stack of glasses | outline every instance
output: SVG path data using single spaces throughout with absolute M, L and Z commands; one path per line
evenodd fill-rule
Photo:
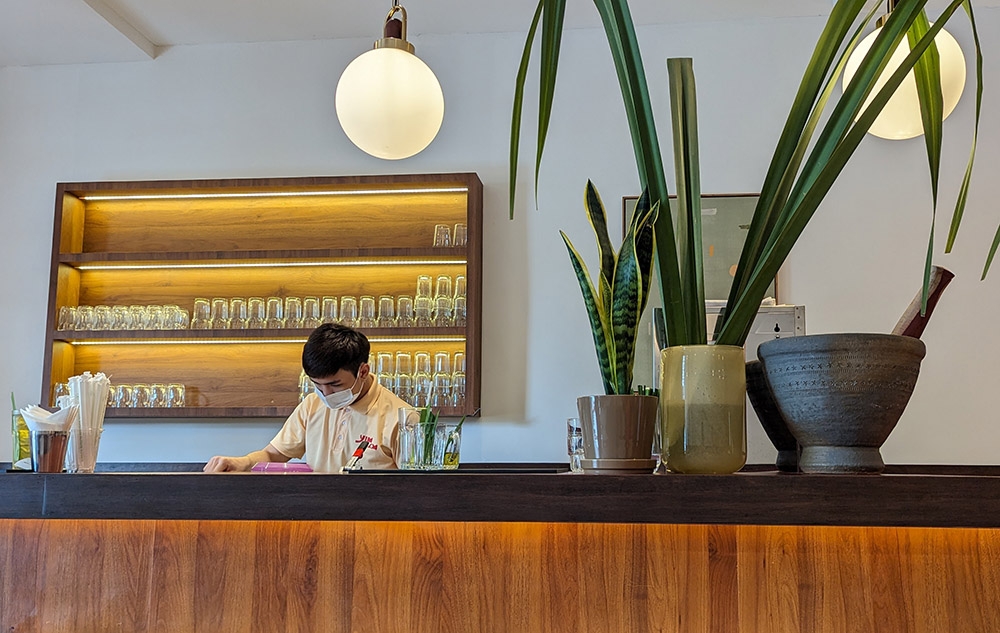
M 453 359 L 449 352 L 438 352 L 433 355 L 433 372 L 431 362 L 432 358 L 429 352 L 419 351 L 412 355 L 408 352 L 379 352 L 375 354 L 375 363 L 372 365 L 377 379 L 382 386 L 394 392 L 399 398 L 416 407 L 461 407 L 465 405 L 466 379 L 466 361 L 464 352 L 455 352 Z

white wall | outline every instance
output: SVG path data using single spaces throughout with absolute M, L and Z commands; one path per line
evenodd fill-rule
M 0 279 L 6 327 L 0 330 L 0 391 L 16 390 L 20 403 L 35 402 L 40 389 L 55 182 L 73 181 L 475 171 L 485 183 L 483 419 L 467 425 L 463 461 L 523 461 L 564 459 L 564 418 L 574 414 L 576 396 L 600 392 L 601 385 L 582 301 L 557 230 L 564 229 L 593 262 L 592 236 L 581 207 L 585 179 L 593 178 L 612 214 L 620 208 L 620 196 L 637 192 L 637 180 L 620 97 L 602 31 L 569 32 L 564 41 L 560 83 L 536 207 L 531 198 L 532 129 L 527 125 L 515 221 L 507 220 L 507 141 L 513 80 L 524 35 L 428 37 L 414 41 L 418 52 L 439 75 L 446 97 L 446 118 L 438 139 L 419 156 L 399 163 L 381 162 L 356 150 L 340 130 L 333 111 L 333 91 L 342 68 L 371 42 L 356 40 L 173 48 L 151 62 L 0 69 L 0 268 L 11 272 Z M 808 331 L 889 331 L 919 285 L 930 209 L 921 141 L 889 142 L 870 137 L 808 228 L 783 273 L 783 300 L 807 305 Z M 958 273 L 924 337 L 929 349 L 914 399 L 883 452 L 888 462 L 996 463 L 1000 437 L 990 383 L 997 378 L 1000 336 L 990 329 L 998 306 L 999 271 L 982 284 L 978 273 L 1000 216 L 994 204 L 1000 185 L 992 172 L 1000 157 L 995 85 L 1000 80 L 993 43 L 1000 33 L 997 10 L 978 11 L 987 64 L 987 86 L 976 177 L 957 253 L 935 259 Z M 706 192 L 757 191 L 821 19 L 787 19 L 642 28 L 639 34 L 660 123 L 661 145 L 669 152 L 665 57 L 693 56 L 698 80 L 703 186 Z M 243 453 L 267 443 L 281 420 L 237 421 L 107 422 L 101 461 L 201 461 L 216 453 Z M 942 216 L 953 198 L 966 158 L 973 101 L 969 92 L 946 125 Z M 969 52 L 969 36 L 957 27 L 952 31 Z M 0 461 L 10 458 L 9 442 L 0 442 Z M 768 459 L 767 451 L 754 451 L 751 462 Z M 939 243 L 948 229 L 941 218 Z

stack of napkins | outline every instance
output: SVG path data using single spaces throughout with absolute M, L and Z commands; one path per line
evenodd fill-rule
M 77 417 L 79 413 L 79 407 L 75 405 L 70 406 L 53 413 L 37 405 L 31 405 L 19 409 L 30 431 L 69 431 Z

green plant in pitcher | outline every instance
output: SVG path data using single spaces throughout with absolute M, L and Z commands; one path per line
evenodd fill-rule
M 588 181 L 585 194 L 585 205 L 590 223 L 596 235 L 600 260 L 599 273 L 595 284 L 582 258 L 564 232 L 560 233 L 567 247 L 583 296 L 590 322 L 605 391 L 607 395 L 631 393 L 637 326 L 648 300 L 651 277 L 654 245 L 653 228 L 659 209 L 658 203 L 651 206 L 648 192 L 644 192 L 638 203 L 620 249 L 616 253 L 609 239 L 605 209 L 593 182 Z
M 960 7 L 965 9 L 975 38 L 977 64 L 976 118 L 971 152 L 952 216 L 946 252 L 951 250 L 963 215 L 974 159 L 982 96 L 982 59 L 971 0 L 950 0 L 932 24 L 924 11 L 927 0 L 897 0 L 876 38 L 839 98 L 832 96 L 848 59 L 883 0 L 836 0 L 810 59 L 767 171 L 724 312 L 715 339 L 718 344 L 743 345 L 771 281 L 872 124 L 909 73 L 914 71 L 932 188 L 931 223 L 924 273 L 924 305 L 931 272 L 941 153 L 943 111 L 938 53 L 934 38 Z M 691 59 L 668 59 L 677 195 L 676 208 L 660 214 L 655 224 L 657 268 L 661 287 L 668 346 L 707 343 L 701 235 L 701 197 L 694 74 Z M 599 12 L 617 72 L 641 184 L 652 201 L 668 209 L 669 197 L 644 69 L 627 0 L 593 0 Z M 510 212 L 512 218 L 523 98 L 533 40 L 541 26 L 541 55 L 535 184 L 551 116 L 566 0 L 539 0 L 526 40 L 516 81 L 510 143 Z M 906 40 L 911 52 L 880 88 L 876 86 L 895 49 Z M 983 269 L 984 278 L 1000 242 L 999 229 Z
M 421 466 L 426 467 L 430 467 L 433 463 L 434 444 L 438 418 L 438 413 L 434 412 L 431 408 L 427 407 L 421 409 L 418 425 L 418 435 L 423 446 Z

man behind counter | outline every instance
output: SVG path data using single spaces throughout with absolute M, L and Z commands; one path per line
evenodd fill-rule
M 370 342 L 361 332 L 339 324 L 323 324 L 312 332 L 303 349 L 302 366 L 316 389 L 297 406 L 273 440 L 264 448 L 241 457 L 213 456 L 204 467 L 204 472 L 249 471 L 257 462 L 284 462 L 304 456 L 304 461 L 316 472 L 339 472 L 363 440 L 368 440 L 369 444 L 361 462 L 365 469 L 388 469 L 397 467 L 398 442 L 397 409 L 408 405 L 376 381 L 370 372 L 369 364 Z

